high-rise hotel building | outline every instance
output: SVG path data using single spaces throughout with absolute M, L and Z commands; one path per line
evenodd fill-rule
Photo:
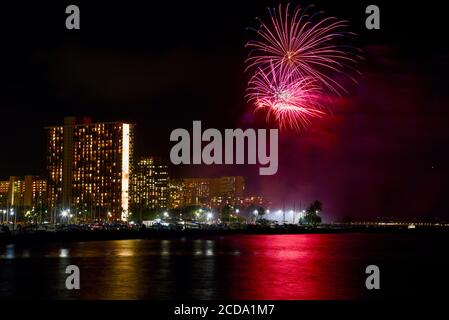
M 129 198 L 130 178 L 132 172 L 133 138 L 133 125 L 121 122 L 92 123 L 89 119 L 85 118 L 79 123 L 75 117 L 66 117 L 62 126 L 47 127 L 47 158 L 49 209 L 57 214 L 62 211 L 70 209 L 74 214 L 83 214 L 88 211 L 93 216 L 100 219 L 111 218 L 128 220 L 130 197 Z
M 168 207 L 169 195 L 168 182 L 169 184 L 168 162 L 164 159 L 150 156 L 148 157 L 143 157 L 137 162 L 132 176 L 131 193 L 131 200 L 134 207 L 141 209 L 162 209 Z

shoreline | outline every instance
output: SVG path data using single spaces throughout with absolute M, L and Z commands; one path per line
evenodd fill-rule
M 45 242 L 74 242 L 97 241 L 122 240 L 144 239 L 142 240 L 157 239 L 196 238 L 219 236 L 236 235 L 290 235 L 313 234 L 335 234 L 358 233 L 386 233 L 409 234 L 449 234 L 449 228 L 444 228 L 426 227 L 413 229 L 409 229 L 397 227 L 327 227 L 311 227 L 305 228 L 296 227 L 294 228 L 255 228 L 233 229 L 194 229 L 176 230 L 156 229 L 120 231 L 103 231 L 51 232 L 15 234 L 0 234 L 0 244 L 7 244 Z

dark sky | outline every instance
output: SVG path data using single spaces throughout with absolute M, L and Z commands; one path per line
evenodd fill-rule
M 0 95 L 1 121 L 0 179 L 12 175 L 45 174 L 45 126 L 59 124 L 65 115 L 88 116 L 98 121 L 127 120 L 137 124 L 137 155 L 154 154 L 168 157 L 170 132 L 176 127 L 191 128 L 192 120 L 201 120 L 206 128 L 265 127 L 264 120 L 253 116 L 244 98 L 247 77 L 244 73 L 244 61 L 248 53 L 243 46 L 253 35 L 246 27 L 256 27 L 255 16 L 266 17 L 268 5 L 277 5 L 277 1 L 163 1 L 129 1 L 111 4 L 107 1 L 58 3 L 2 4 L 1 31 L 2 61 Z M 257 167 L 193 167 L 173 168 L 174 174 L 195 175 L 245 174 L 250 192 L 265 194 L 277 204 L 292 206 L 294 201 L 306 203 L 318 198 L 324 203 L 324 215 L 327 220 L 348 216 L 441 217 L 449 218 L 449 170 L 448 47 L 445 11 L 437 1 L 414 5 L 408 1 L 375 2 L 381 8 L 381 30 L 369 31 L 364 28 L 366 1 L 313 1 L 316 7 L 351 23 L 351 29 L 359 34 L 358 45 L 363 49 L 365 60 L 360 65 L 359 85 L 350 85 L 350 92 L 335 103 L 332 115 L 317 122 L 304 134 L 282 134 L 280 138 L 280 167 L 277 175 L 260 178 Z M 65 6 L 78 3 L 81 10 L 81 31 L 65 30 Z M 309 5 L 310 1 L 290 1 L 294 5 Z

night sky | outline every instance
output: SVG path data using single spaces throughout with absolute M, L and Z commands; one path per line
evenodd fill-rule
M 65 115 L 88 116 L 97 121 L 130 121 L 136 124 L 136 155 L 150 154 L 168 157 L 170 132 L 177 127 L 190 129 L 194 120 L 200 120 L 206 128 L 265 127 L 264 116 L 255 118 L 244 98 L 248 76 L 244 72 L 244 62 L 248 53 L 243 45 L 255 35 L 246 27 L 258 27 L 254 17 L 267 17 L 267 5 L 278 5 L 278 1 L 163 1 L 129 1 L 118 3 L 95 1 L 95 5 L 88 2 L 2 4 L 1 30 L 2 58 L 0 96 L 1 120 L 0 178 L 4 179 L 11 175 L 45 174 L 45 126 L 61 124 Z M 362 73 L 349 88 L 349 93 L 336 101 L 331 116 L 315 121 L 307 132 L 300 134 L 281 134 L 280 139 L 280 167 L 276 176 L 258 177 L 258 166 L 216 166 L 207 168 L 196 166 L 172 168 L 174 175 L 193 176 L 243 174 L 248 179 L 248 192 L 265 194 L 276 205 L 297 206 L 319 198 L 323 203 L 325 220 L 353 217 L 441 217 L 449 219 L 449 151 L 449 118 L 447 17 L 439 2 L 428 1 L 415 5 L 408 1 L 381 2 L 351 1 L 313 1 L 319 10 L 350 21 L 351 30 L 359 34 L 357 45 L 363 49 L 364 60 L 358 67 Z M 71 31 L 65 29 L 65 7 L 70 4 L 78 4 L 81 11 L 81 30 Z M 365 30 L 365 7 L 376 3 L 381 9 L 381 30 Z M 294 5 L 309 5 L 310 1 L 290 1 Z

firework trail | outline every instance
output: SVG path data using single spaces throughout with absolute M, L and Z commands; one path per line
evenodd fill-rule
M 248 99 L 255 103 L 256 109 L 266 108 L 268 112 L 267 117 L 274 115 L 281 129 L 289 127 L 298 130 L 307 126 L 310 118 L 323 115 L 322 108 L 317 108 L 319 97 L 337 95 L 345 91 L 342 85 L 332 78 L 332 74 L 343 74 L 355 81 L 346 71 L 351 70 L 356 71 L 352 67 L 360 58 L 355 48 L 339 44 L 355 35 L 346 31 L 347 22 L 339 20 L 333 17 L 324 17 L 322 12 L 312 13 L 309 7 L 305 9 L 297 7 L 292 14 L 288 4 L 284 10 L 280 4 L 278 9 L 269 9 L 270 19 L 267 24 L 259 19 L 260 27 L 257 31 L 257 39 L 247 43 L 246 47 L 250 49 L 250 54 L 246 61 L 246 72 L 251 71 L 252 75 L 248 85 Z M 267 90 L 270 86 L 276 88 L 285 87 L 295 103 L 271 103 L 280 97 L 273 100 L 273 90 Z

